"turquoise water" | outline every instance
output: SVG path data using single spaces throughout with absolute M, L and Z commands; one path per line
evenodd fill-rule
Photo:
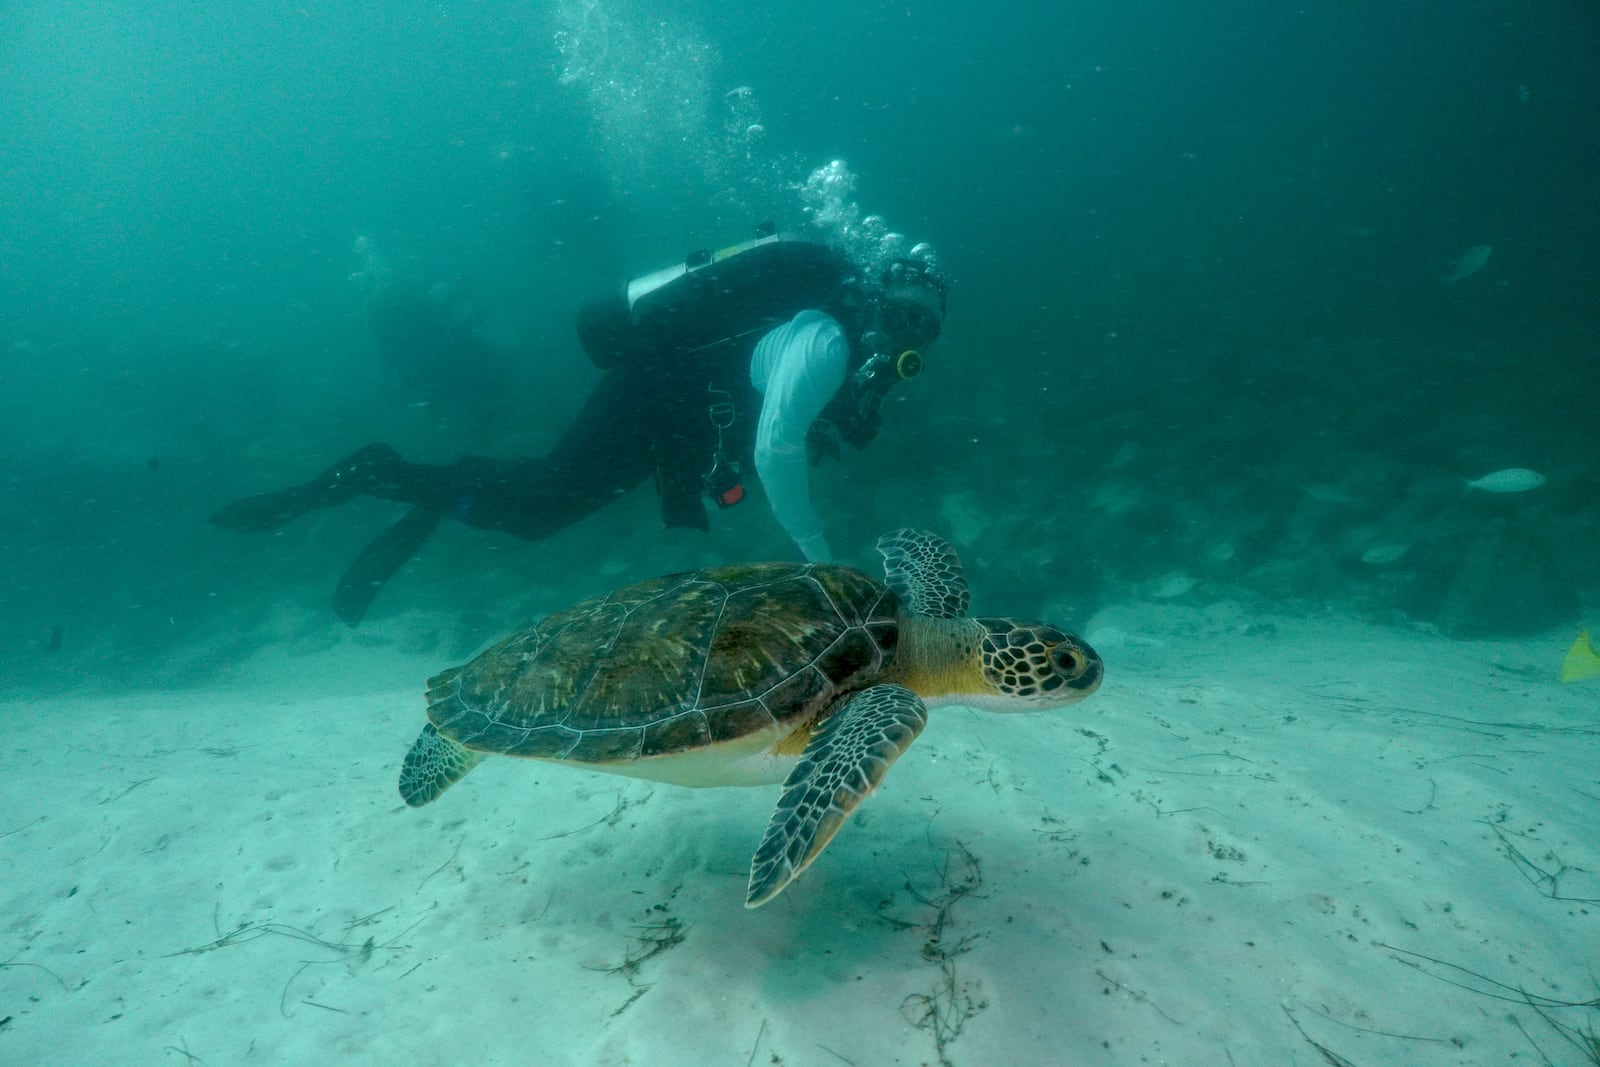
M 1506 623 L 1514 631 L 1571 621 L 1600 585 L 1595 543 L 1596 239 L 1595 12 L 1585 5 L 1228 5 L 1199 14 L 1179 5 L 1001 5 L 975 20 L 954 5 L 844 5 L 773 11 L 716 3 L 650 8 L 575 0 L 551 5 L 301 8 L 209 15 L 182 5 L 17 5 L 0 36 L 0 310 L 6 545 L 0 627 L 8 676 L 40 685 L 142 676 L 166 650 L 297 607 L 314 613 L 346 561 L 390 513 L 365 503 L 264 544 L 220 535 L 201 520 L 225 499 L 307 476 L 350 448 L 381 438 L 420 458 L 537 453 L 571 413 L 592 375 L 571 333 L 571 310 L 593 288 L 742 237 L 761 218 L 816 233 L 796 188 L 815 168 L 842 158 L 858 178 L 850 205 L 942 250 L 953 284 L 948 330 L 924 377 L 895 396 L 878 446 L 817 476 L 838 552 L 861 561 L 878 531 L 905 523 L 949 528 L 951 507 L 985 517 L 975 537 L 1008 597 L 1048 584 L 1088 607 L 1111 589 L 1181 571 L 1206 580 L 1195 596 L 1247 593 L 1436 624 L 1457 560 L 1488 516 L 1524 527 L 1564 592 Z M 462 285 L 476 326 L 508 357 L 504 379 L 431 404 L 385 392 L 366 325 L 354 241 L 364 235 L 419 281 Z M 661 547 L 644 507 L 604 512 L 575 537 L 535 549 L 498 535 L 462 536 L 384 593 L 373 610 L 474 610 L 507 620 L 502 562 L 549 583 L 623 553 L 641 575 L 719 555 L 722 540 Z M 1547 486 L 1512 501 L 1460 494 L 1458 480 L 1517 465 L 1547 474 Z M 732 544 L 786 551 L 773 523 L 740 513 Z M 1457 257 L 1479 244 L 1494 250 L 1477 274 L 1443 285 Z M 1375 567 L 1361 555 L 1394 544 L 1408 554 Z
M 817 469 L 813 491 L 838 555 L 870 568 L 875 537 L 901 525 L 938 530 L 961 546 L 979 607 L 1080 625 L 1114 605 L 1347 620 L 1455 641 L 1546 640 L 1552 666 L 1600 601 L 1600 258 L 1600 12 L 1590 3 L 1006 3 L 634 4 L 603 0 L 458 5 L 403 2 L 370 5 L 10 4 L 0 22 L 0 683 L 13 698 L 120 697 L 237 684 L 253 654 L 360 652 L 338 689 L 357 691 L 374 647 L 442 669 L 531 618 L 628 580 L 735 559 L 789 557 L 793 549 L 759 499 L 713 518 L 712 532 L 663 531 L 648 487 L 540 545 L 448 524 L 384 590 L 354 634 L 333 618 L 329 596 L 348 561 L 399 512 L 370 499 L 315 514 L 268 538 L 228 534 L 205 521 L 226 500 L 300 479 L 376 439 L 419 459 L 537 454 L 552 442 L 596 377 L 572 332 L 573 309 L 595 289 L 747 236 L 761 220 L 822 239 L 856 235 L 866 215 L 939 248 L 951 280 L 949 322 L 920 379 L 896 389 L 873 447 Z M 398 389 L 367 328 L 373 249 L 396 278 L 450 292 L 452 313 L 494 355 L 491 367 L 438 366 Z M 1514 468 L 1538 472 L 1543 483 L 1512 493 L 1469 488 L 1467 480 Z M 820 201 L 807 180 L 837 159 L 855 183 Z

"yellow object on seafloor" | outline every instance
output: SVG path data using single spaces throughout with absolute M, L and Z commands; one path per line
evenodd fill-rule
M 1600 653 L 1595 648 L 1587 630 L 1582 630 L 1566 654 L 1559 679 L 1563 682 L 1570 682 L 1600 675 Z

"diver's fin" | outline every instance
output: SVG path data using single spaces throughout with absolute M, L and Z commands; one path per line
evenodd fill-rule
M 221 527 L 242 532 L 272 532 L 312 510 L 336 505 L 364 492 L 394 500 L 390 487 L 403 482 L 405 466 L 393 448 L 383 443 L 374 443 L 359 449 L 343 458 L 308 482 L 235 500 L 221 508 L 210 517 L 210 522 Z
M 1600 675 L 1600 653 L 1595 648 L 1587 630 L 1582 630 L 1566 654 L 1561 671 L 1560 680 L 1565 683 Z
M 318 506 L 322 495 L 316 486 L 294 486 L 281 490 L 271 491 L 242 498 L 229 503 L 211 515 L 209 521 L 214 525 L 239 532 L 258 533 L 272 532 Z
M 365 548 L 351 564 L 341 579 L 333 597 L 335 612 L 340 619 L 353 629 L 358 625 L 379 591 L 389 578 L 414 555 L 442 521 L 443 515 L 418 507 L 414 507 Z

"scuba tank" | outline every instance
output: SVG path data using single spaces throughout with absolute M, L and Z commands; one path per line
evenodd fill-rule
M 675 359 L 764 332 L 805 309 L 828 306 L 838 300 L 843 285 L 856 274 L 842 255 L 825 245 L 777 232 L 770 222 L 758 227 L 756 238 L 716 251 L 695 251 L 680 262 L 630 280 L 618 288 L 584 301 L 577 316 L 578 334 L 588 357 L 601 371 L 625 367 L 654 355 Z

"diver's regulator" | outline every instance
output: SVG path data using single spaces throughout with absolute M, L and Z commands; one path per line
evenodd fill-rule
M 889 352 L 874 352 L 861 364 L 852 377 L 853 391 L 863 404 L 870 402 L 874 407 L 895 383 L 902 381 L 909 381 L 917 377 L 923 369 L 923 360 L 919 350 L 908 347 L 895 356 Z
M 875 353 L 864 362 L 854 375 L 854 385 L 859 390 L 870 384 L 879 391 L 885 390 L 897 381 L 910 381 L 921 373 L 923 361 L 919 351 L 915 349 L 907 349 L 892 357 L 889 353 Z

